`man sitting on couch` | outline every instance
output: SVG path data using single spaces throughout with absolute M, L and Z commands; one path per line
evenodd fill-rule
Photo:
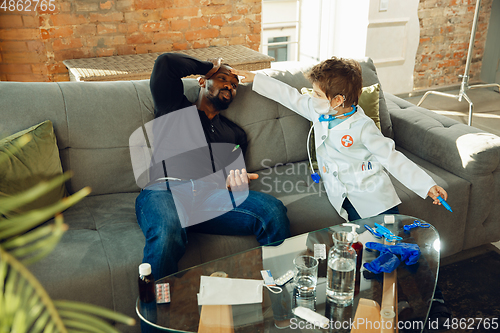
M 195 208 L 208 216 L 213 212 L 223 210 L 222 214 L 206 221 L 186 228 L 179 215 L 189 214 L 185 209 L 180 213 L 170 188 L 182 179 L 173 180 L 169 171 L 170 179 L 157 181 L 144 188 L 136 200 L 136 213 L 139 224 L 146 238 L 143 261 L 151 264 L 154 277 L 159 278 L 176 272 L 178 262 L 185 252 L 187 241 L 186 229 L 204 233 L 230 235 L 249 235 L 254 234 L 261 245 L 282 240 L 290 236 L 289 223 L 285 207 L 282 202 L 268 194 L 252 191 L 247 191 L 248 197 L 234 209 L 235 193 L 240 188 L 248 188 L 248 180 L 258 178 L 257 174 L 247 174 L 244 169 L 230 171 L 227 180 L 227 186 L 234 194 L 233 205 L 219 205 L 216 196 L 222 192 L 228 193 L 226 189 L 215 190 Z M 201 61 L 186 55 L 174 53 L 166 53 L 159 56 L 155 63 L 150 81 L 150 86 L 155 107 L 155 121 L 161 117 L 176 111 L 189 112 L 184 109 L 193 105 L 184 95 L 182 77 L 194 74 L 205 74 L 199 81 L 201 88 L 198 99 L 195 104 L 214 166 L 211 143 L 229 143 L 245 151 L 247 144 L 246 134 L 242 129 L 218 113 L 228 107 L 236 95 L 238 84 L 238 77 L 230 72 L 231 67 L 221 64 L 220 59 L 209 61 Z M 161 142 L 160 146 L 172 143 Z M 193 200 L 197 194 L 191 193 Z M 187 185 L 192 179 L 186 179 Z

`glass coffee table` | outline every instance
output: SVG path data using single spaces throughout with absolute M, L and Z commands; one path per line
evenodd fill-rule
M 198 332 L 202 307 L 198 306 L 197 297 L 200 287 L 200 276 L 209 276 L 216 272 L 225 272 L 229 278 L 238 278 L 262 280 L 261 270 L 270 270 L 275 279 L 293 268 L 293 258 L 303 254 L 314 256 L 314 244 L 326 244 L 326 254 L 333 244 L 332 231 L 351 231 L 350 227 L 338 225 L 332 227 L 289 238 L 280 244 L 260 247 L 202 264 L 160 279 L 155 283 L 170 283 L 171 302 L 167 304 L 142 304 L 138 299 L 136 309 L 141 320 L 155 328 L 168 332 Z M 383 274 L 373 274 L 362 267 L 357 277 L 360 281 L 359 288 L 351 305 L 342 307 L 328 301 L 326 297 L 326 282 L 327 260 L 319 260 L 318 277 L 315 299 L 304 301 L 295 299 L 293 280 L 287 283 L 280 294 L 274 294 L 263 288 L 263 303 L 231 306 L 233 332 L 349 332 L 352 327 L 345 323 L 353 322 L 360 298 L 376 301 L 381 305 Z M 402 263 L 397 269 L 397 295 L 399 332 L 422 332 L 428 315 L 437 280 L 440 256 L 440 245 L 438 233 L 434 227 L 424 228 L 418 227 L 406 232 L 403 227 L 419 219 L 403 215 L 393 215 L 395 219 L 394 224 L 384 224 L 384 215 L 353 221 L 361 227 L 357 229 L 361 243 L 384 241 L 374 237 L 363 225 L 374 227 L 375 222 L 385 226 L 402 239 L 402 243 L 413 243 L 419 246 L 421 253 L 418 263 L 409 267 Z M 330 321 L 329 329 L 312 327 L 293 315 L 292 310 L 298 302 L 303 306 L 314 308 L 316 312 L 327 317 Z M 378 256 L 378 252 L 363 248 L 363 262 L 369 262 Z

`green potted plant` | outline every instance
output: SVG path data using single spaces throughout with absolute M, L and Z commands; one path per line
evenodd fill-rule
M 63 216 L 61 212 L 78 202 L 90 193 L 90 188 L 86 187 L 74 194 L 46 207 L 17 214 L 10 214 L 24 205 L 42 196 L 69 179 L 72 175 L 68 172 L 46 182 L 41 182 L 29 190 L 10 196 L 0 193 L 0 333 L 7 332 L 118 332 L 110 323 L 109 320 L 135 326 L 135 319 L 101 307 L 72 301 L 60 301 L 52 300 L 39 282 L 26 266 L 44 257 L 54 249 L 67 228 L 63 221 Z M 8 154 L 12 154 L 21 146 L 30 140 L 28 138 L 19 141 L 19 146 Z M 0 169 L 7 159 L 0 156 Z M 46 223 L 50 218 L 55 216 L 53 223 Z

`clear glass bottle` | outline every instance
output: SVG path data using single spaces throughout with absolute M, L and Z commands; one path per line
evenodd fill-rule
M 330 250 L 328 256 L 327 281 L 327 296 L 329 300 L 341 306 L 347 306 L 352 303 L 354 296 L 355 282 L 356 266 L 357 258 L 356 251 L 352 248 L 352 244 L 354 237 L 352 233 L 353 232 L 339 231 L 333 233 L 332 237 L 333 239 L 334 245 Z
M 359 236 L 357 232 L 356 231 L 357 228 L 360 228 L 360 226 L 353 223 L 343 223 L 342 226 L 347 226 L 352 228 L 352 232 L 354 237 L 352 246 L 355 251 L 356 251 L 357 259 L 356 268 L 355 283 L 355 287 L 354 296 L 358 295 L 360 291 L 360 281 L 361 277 L 360 274 L 362 262 L 363 248 L 363 243 L 359 241 Z

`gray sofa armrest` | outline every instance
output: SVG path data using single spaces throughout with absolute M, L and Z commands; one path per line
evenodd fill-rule
M 498 222 L 500 218 L 500 178 L 500 137 L 466 125 L 423 108 L 414 105 L 386 92 L 385 96 L 393 125 L 394 139 L 397 145 L 430 162 L 470 182 L 471 190 L 469 205 L 467 211 L 467 223 L 465 231 L 464 249 L 470 248 L 500 239 L 500 226 Z M 453 197 L 453 192 L 448 194 Z

